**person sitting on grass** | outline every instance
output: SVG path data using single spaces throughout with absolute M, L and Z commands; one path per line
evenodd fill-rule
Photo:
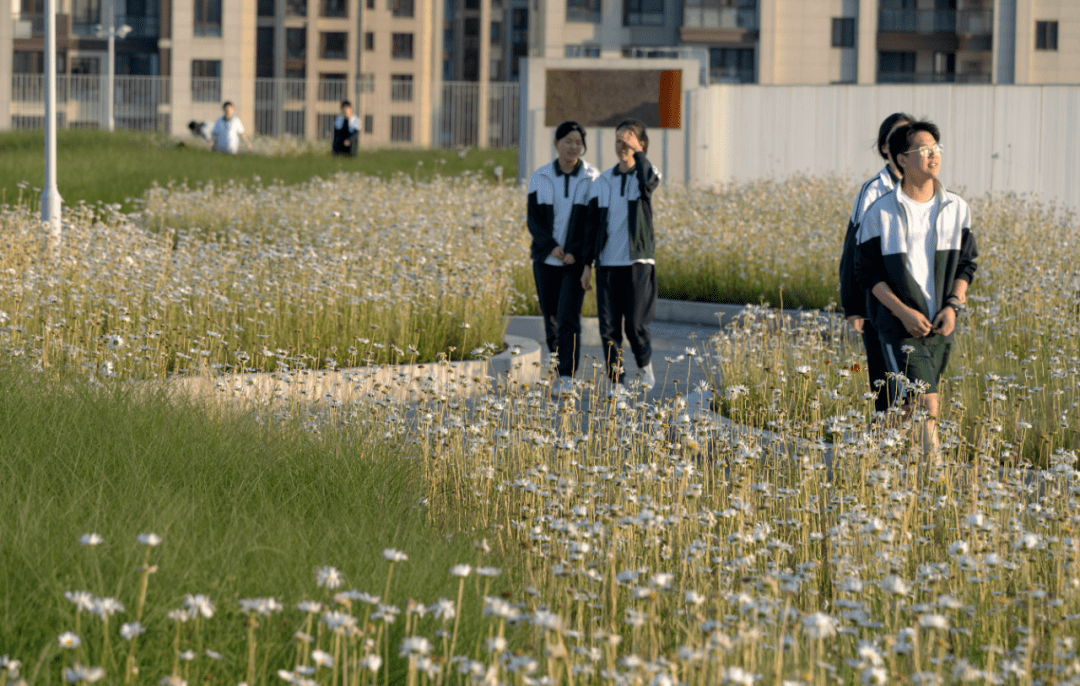
M 335 118 L 332 146 L 332 155 L 348 155 L 353 156 L 357 155 L 360 126 L 359 119 L 353 115 L 353 109 L 350 101 L 344 100 L 341 104 L 341 115 Z
M 902 177 L 895 190 L 881 197 L 865 212 L 859 231 L 855 265 L 856 280 L 874 296 L 869 299 L 869 318 L 878 335 L 888 374 L 888 391 L 891 402 L 903 402 L 907 418 L 913 414 L 912 391 L 918 389 L 925 391 L 918 399 L 927 416 L 922 431 L 923 448 L 931 453 L 937 449 L 938 384 L 947 364 L 954 338 L 957 316 L 966 299 L 966 293 L 977 267 L 975 259 L 978 255 L 968 205 L 961 197 L 946 190 L 938 179 L 942 154 L 939 128 L 929 121 L 918 121 L 898 129 L 888 138 L 889 151 Z
M 582 288 L 590 289 L 591 263 L 596 264 L 596 293 L 599 329 L 609 377 L 612 383 L 611 396 L 625 391 L 625 372 L 621 357 L 622 334 L 624 329 L 638 366 L 641 385 L 647 390 L 656 385 L 651 359 L 652 352 L 649 325 L 654 318 L 657 296 L 657 282 L 655 268 L 655 240 L 651 199 L 660 181 L 660 173 L 647 158 L 648 138 L 644 124 L 637 120 L 629 119 L 620 123 L 616 130 L 615 151 L 620 163 L 602 174 L 592 185 L 589 203 L 588 227 L 582 258 L 585 265 L 581 278 Z

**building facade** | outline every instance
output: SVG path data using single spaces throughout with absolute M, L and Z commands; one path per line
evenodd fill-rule
M 703 83 L 814 84 L 861 83 L 1080 84 L 1080 0 L 57 0 L 58 70 L 64 77 L 59 106 L 60 126 L 101 126 L 104 82 L 108 71 L 125 77 L 114 98 L 116 126 L 186 133 L 188 122 L 216 119 L 224 99 L 233 101 L 249 132 L 317 138 L 328 136 L 342 100 L 349 99 L 362 123 L 361 145 L 513 145 L 516 139 L 517 90 L 504 84 L 518 79 L 523 58 L 694 58 L 700 63 Z M 0 23 L 0 128 L 35 128 L 43 123 L 44 0 L 12 0 L 10 21 Z M 112 26 L 129 28 L 115 43 L 115 58 L 110 68 L 104 35 L 112 17 Z

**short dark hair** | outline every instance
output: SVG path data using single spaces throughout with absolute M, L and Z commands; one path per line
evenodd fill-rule
M 648 149 L 648 140 L 645 124 L 639 120 L 635 119 L 625 119 L 617 125 L 616 132 L 623 129 L 629 129 L 633 131 L 641 143 L 643 149 L 643 153 L 647 153 Z
M 225 101 L 222 106 L 223 110 L 226 107 L 230 107 L 230 106 L 235 108 L 234 104 L 230 101 Z
M 586 138 L 586 133 L 582 125 L 575 121 L 569 120 L 563 122 L 556 128 L 555 135 L 555 141 L 557 142 L 574 131 L 577 131 L 580 135 L 582 142 L 583 149 L 587 151 Z
M 191 131 L 195 131 L 197 132 L 200 127 L 200 123 L 194 120 L 191 120 L 188 125 L 188 127 Z
M 936 142 L 940 142 L 940 131 L 934 123 L 924 120 L 914 122 L 899 128 L 889 137 L 888 144 L 890 154 L 896 162 L 897 169 L 903 176 L 903 169 L 900 165 L 899 160 L 900 155 L 910 150 L 911 141 L 917 133 L 922 132 L 930 133 Z
M 914 116 L 901 112 L 895 112 L 888 117 L 880 124 L 875 151 L 881 155 L 883 159 L 889 159 L 886 154 L 881 152 L 882 146 L 887 146 L 889 133 L 898 122 L 905 122 L 909 124 L 917 121 Z
M 351 102 L 347 100 L 343 100 L 341 103 L 342 108 L 346 107 L 350 107 L 351 109 L 352 105 Z

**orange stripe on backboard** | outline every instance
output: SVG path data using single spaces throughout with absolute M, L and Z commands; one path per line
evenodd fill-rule
M 681 82 L 682 70 L 663 70 L 661 74 L 660 82 L 659 103 L 660 128 L 675 129 L 681 128 L 681 115 L 682 93 Z

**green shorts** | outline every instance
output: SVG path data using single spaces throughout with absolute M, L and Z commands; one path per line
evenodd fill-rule
M 922 338 L 892 338 L 881 335 L 880 339 L 887 375 L 889 398 L 892 403 L 899 399 L 907 399 L 921 385 L 924 394 L 937 394 L 939 380 L 947 365 L 952 346 L 952 336 L 945 336 L 931 334 Z

